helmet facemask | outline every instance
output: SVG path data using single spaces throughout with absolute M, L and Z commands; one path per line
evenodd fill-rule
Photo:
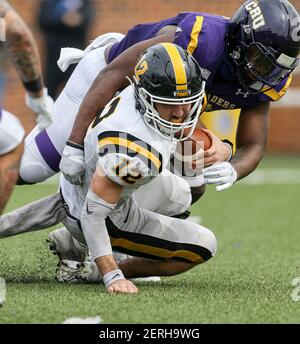
M 155 96 L 151 94 L 144 88 L 138 87 L 137 91 L 139 100 L 143 111 L 143 116 L 146 123 L 162 136 L 181 141 L 187 140 L 192 135 L 201 113 L 204 94 L 205 83 L 203 80 L 202 84 L 202 88 L 198 94 L 189 97 L 179 98 L 168 98 Z M 172 105 L 191 104 L 191 109 L 181 123 L 171 122 L 163 119 L 160 115 L 155 106 L 157 103 L 160 104 Z
M 240 48 L 235 58 L 232 58 L 238 67 L 237 75 L 241 84 L 251 93 L 255 93 L 260 92 L 267 87 L 271 88 L 277 85 L 285 78 L 297 67 L 300 58 L 294 58 L 282 53 L 277 57 L 276 51 L 270 47 L 268 47 L 259 42 L 255 42 L 251 26 L 247 25 L 242 27 L 242 29 L 247 36 L 251 35 L 251 41 L 248 45 L 242 39 Z

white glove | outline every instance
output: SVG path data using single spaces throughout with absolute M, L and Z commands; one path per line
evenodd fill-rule
M 215 184 L 217 185 L 216 190 L 218 191 L 222 191 L 229 188 L 236 182 L 237 178 L 237 173 L 233 166 L 228 162 L 223 162 L 221 163 L 217 163 L 204 169 L 204 177 L 206 181 L 207 184 Z
M 61 161 L 59 167 L 64 176 L 71 184 L 78 185 L 82 185 L 82 178 L 85 171 L 85 167 L 84 152 L 83 148 L 79 145 L 77 145 L 69 141 L 67 141 L 66 145 L 63 152 Z M 78 148 L 75 147 L 78 146 Z
M 36 123 L 37 123 L 40 130 L 44 130 L 46 128 L 53 122 L 54 106 L 54 102 L 53 100 L 48 94 L 47 88 L 43 88 L 43 96 L 36 98 L 31 97 L 29 94 L 26 94 L 26 104 L 30 109 L 36 113 Z

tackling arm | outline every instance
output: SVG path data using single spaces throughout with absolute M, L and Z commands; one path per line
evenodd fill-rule
M 166 33 L 159 36 L 136 44 L 125 51 L 100 72 L 91 87 L 83 101 L 79 109 L 69 140 L 78 144 L 82 144 L 88 128 L 90 124 L 98 112 L 104 108 L 109 101 L 114 97 L 116 92 L 128 86 L 127 76 L 131 77 L 134 73 L 134 68 L 141 53 L 149 47 L 161 42 L 172 42 L 174 34 Z
M 229 162 L 215 164 L 209 167 L 204 170 L 204 176 L 208 184 L 213 184 L 217 185 L 217 190 L 220 191 L 224 190 L 232 186 L 236 181 L 245 177 L 255 170 L 262 158 L 265 151 L 268 136 L 270 103 L 261 103 L 257 106 L 251 109 L 243 110 L 240 117 L 237 133 L 237 149 L 233 159 Z
M 64 150 L 60 164 L 60 170 L 68 181 L 73 184 L 78 185 L 82 184 L 82 176 L 84 172 L 83 141 L 89 126 L 96 116 L 109 102 L 115 95 L 117 91 L 125 88 L 128 84 L 127 76 L 131 77 L 134 73 L 134 68 L 138 58 L 145 49 L 160 42 L 172 42 L 174 37 L 174 30 L 171 30 L 159 36 L 139 43 L 126 50 L 99 73 L 85 97 L 80 107 L 73 126 L 71 133 Z
M 0 156 L 0 215 L 2 213 L 15 185 L 18 178 L 19 164 L 23 151 L 23 144 L 21 144 L 11 152 L 7 154 Z
M 231 163 L 237 172 L 237 176 L 238 180 L 244 178 L 256 169 L 264 154 L 268 137 L 270 103 L 266 102 L 260 104 L 254 108 L 246 110 L 242 110 L 238 126 L 236 143 L 237 149 Z

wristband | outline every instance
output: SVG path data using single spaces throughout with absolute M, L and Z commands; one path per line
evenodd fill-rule
M 33 81 L 27 82 L 23 82 L 23 84 L 26 90 L 32 93 L 36 93 L 40 92 L 43 88 L 43 84 L 42 79 L 40 76 L 39 78 Z
M 67 145 L 74 148 L 84 151 L 84 146 L 82 145 L 69 140 L 68 140 L 66 144 Z
M 233 155 L 233 143 L 226 139 L 225 139 L 221 141 L 228 146 L 229 146 L 230 150 L 230 154 L 228 159 L 225 161 L 228 162 L 232 159 Z
M 121 270 L 120 269 L 116 269 L 106 273 L 103 277 L 103 282 L 106 288 L 116 281 L 121 279 L 125 279 L 125 278 Z

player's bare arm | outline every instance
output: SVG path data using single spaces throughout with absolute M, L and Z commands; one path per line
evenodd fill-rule
M 105 68 L 101 71 L 95 80 L 82 103 L 76 118 L 69 140 L 78 144 L 82 144 L 88 127 L 94 118 L 105 106 L 113 97 L 117 91 L 123 89 L 128 86 L 129 83 L 125 76 L 131 77 L 134 73 L 134 69 L 137 60 L 141 53 L 149 47 L 161 42 L 173 42 L 176 27 L 170 28 L 172 29 L 162 31 L 162 34 L 157 37 L 138 43 L 125 51 Z
M 231 162 L 237 172 L 237 178 L 242 179 L 254 171 L 263 157 L 268 139 L 269 117 L 270 103 L 262 103 L 252 109 L 244 110 L 241 113 L 237 133 L 237 149 L 234 157 Z
M 88 193 L 81 218 L 84 234 L 96 264 L 102 276 L 108 293 L 128 293 L 133 294 L 138 292 L 137 287 L 131 282 L 125 279 L 125 278 L 118 266 L 116 261 L 112 253 L 106 254 L 104 253 L 112 250 L 109 237 L 105 223 L 105 219 L 118 202 L 123 190 L 123 187 L 110 180 L 104 173 L 99 165 L 92 179 L 89 193 Z
M 237 148 L 235 155 L 230 162 L 217 163 L 205 169 L 204 174 L 207 184 L 215 184 L 217 191 L 222 191 L 231 187 L 236 181 L 245 177 L 254 171 L 263 157 L 267 142 L 268 134 L 270 102 L 263 102 L 255 107 L 246 110 L 242 110 L 239 121 L 236 144 Z
M 15 149 L 11 152 L 0 157 L 0 213 L 1 215 L 11 194 L 14 186 L 18 177 L 19 164 L 20 158 L 23 152 L 23 145 L 21 144 Z
M 41 76 L 41 70 L 39 54 L 37 48 L 36 43 L 32 34 L 26 25 L 23 20 L 9 4 L 6 0 L 0 0 L 0 16 L 5 19 L 6 27 L 6 43 L 11 56 L 11 59 L 19 75 L 22 82 L 26 84 L 35 81 L 39 79 L 40 89 L 35 92 L 28 90 L 29 94 L 34 97 L 39 97 L 43 94 L 43 90 Z
M 6 45 L 10 54 L 11 59 L 26 90 L 26 104 L 32 111 L 36 113 L 36 121 L 38 124 L 41 131 L 51 124 L 53 116 L 53 99 L 47 95 L 47 90 L 44 86 L 41 70 L 40 58 L 35 40 L 32 33 L 23 20 L 9 4 L 6 0 L 0 0 L 0 18 L 5 19 L 6 41 Z

